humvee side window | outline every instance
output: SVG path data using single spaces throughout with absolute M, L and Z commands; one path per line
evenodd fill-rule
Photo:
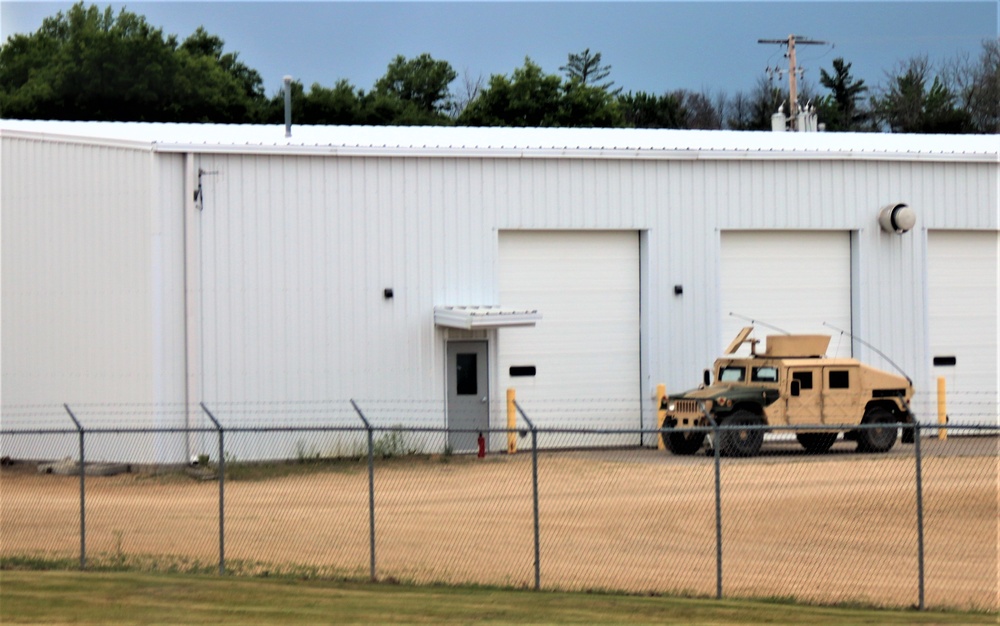
M 778 371 L 776 367 L 770 366 L 765 366 L 761 367 L 753 367 L 751 375 L 751 380 L 754 382 L 777 382 L 778 378 Z
M 794 372 L 792 375 L 792 380 L 799 381 L 800 389 L 803 390 L 813 389 L 813 377 L 812 372 L 805 371 L 803 372 Z
M 745 367 L 727 366 L 720 369 L 719 380 L 723 382 L 743 382 L 745 379 Z
M 831 389 L 847 389 L 850 387 L 849 380 L 849 372 L 845 370 L 846 371 L 831 370 L 829 373 L 829 383 L 828 387 Z

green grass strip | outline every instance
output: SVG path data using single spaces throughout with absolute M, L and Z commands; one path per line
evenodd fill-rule
M 472 622 L 502 624 L 997 624 L 997 614 L 807 606 L 784 602 L 710 600 L 587 593 L 538 592 L 481 588 L 350 583 L 315 580 L 223 577 L 206 575 L 123 572 L 84 572 L 7 570 L 0 572 L 0 623 L 5 624 L 301 624 L 324 623 L 353 624 L 464 624 Z

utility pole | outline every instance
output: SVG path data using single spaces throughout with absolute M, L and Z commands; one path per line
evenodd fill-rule
M 813 40 L 803 36 L 791 34 L 785 39 L 759 39 L 758 44 L 777 44 L 787 46 L 788 51 L 786 55 L 789 60 L 789 104 L 790 114 L 789 119 L 795 121 L 797 113 L 797 74 L 798 68 L 796 58 L 796 45 L 827 45 L 826 41 Z

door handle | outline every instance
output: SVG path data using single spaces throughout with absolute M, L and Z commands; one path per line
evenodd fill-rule
M 487 403 L 487 399 L 488 400 L 487 396 L 483 396 L 481 399 L 481 403 Z

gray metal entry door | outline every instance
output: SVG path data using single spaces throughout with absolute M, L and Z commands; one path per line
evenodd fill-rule
M 488 439 L 486 431 L 489 424 L 488 368 L 488 350 L 486 341 L 457 341 L 447 343 L 448 427 L 453 430 L 449 434 L 448 442 L 453 452 L 467 452 L 476 450 L 479 431 Z M 455 430 L 465 430 L 469 432 L 455 432 Z

